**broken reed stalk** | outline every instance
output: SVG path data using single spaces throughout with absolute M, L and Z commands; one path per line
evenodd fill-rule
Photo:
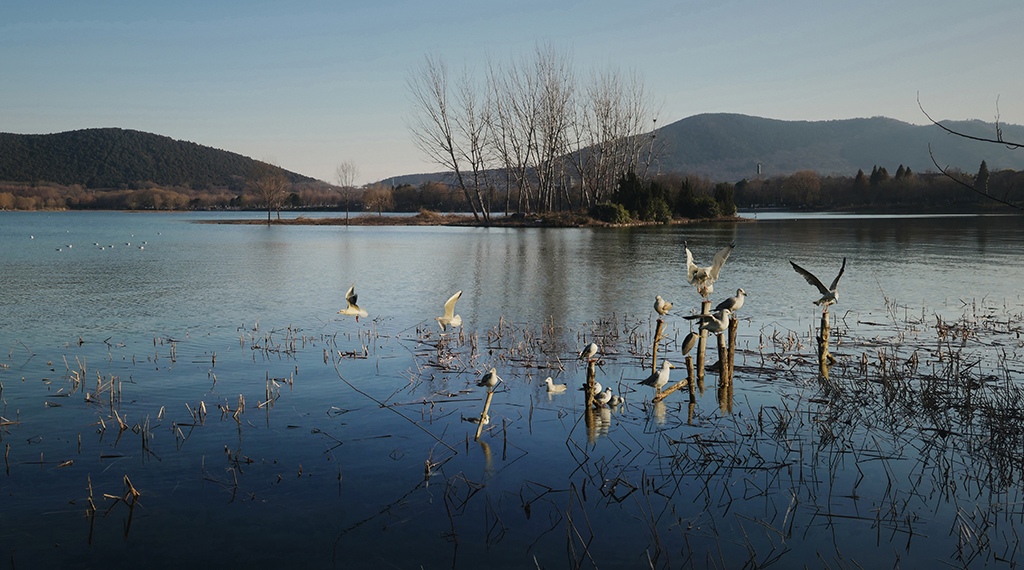
M 654 340 L 652 352 L 652 359 L 651 368 L 652 372 L 657 370 L 658 362 L 657 363 L 658 348 L 659 344 L 663 337 L 663 333 L 665 325 L 665 321 L 660 317 L 657 321 L 656 331 L 654 336 Z
M 689 386 L 690 402 L 696 402 L 693 360 L 691 356 L 686 356 L 687 377 L 666 389 L 656 393 L 651 403 L 657 403 L 663 400 L 669 395 L 685 386 Z
M 480 417 L 475 437 L 475 440 L 479 440 L 483 430 L 484 425 L 489 422 L 489 410 L 494 393 L 493 391 L 488 391 L 485 401 L 484 407 Z
M 700 330 L 700 333 L 697 348 L 697 360 L 696 364 L 697 370 L 697 378 L 703 385 L 705 370 L 704 366 L 705 362 L 705 352 L 707 336 L 707 330 Z M 702 301 L 701 310 L 701 314 L 710 314 L 711 300 L 706 298 Z

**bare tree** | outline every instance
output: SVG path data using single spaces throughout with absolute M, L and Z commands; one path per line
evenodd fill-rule
M 463 75 L 454 100 L 450 93 L 448 68 L 444 61 L 432 56 L 426 56 L 423 67 L 407 78 L 407 87 L 412 100 L 414 113 L 408 125 L 418 148 L 433 162 L 454 173 L 458 185 L 462 190 L 476 220 L 489 224 L 489 211 L 483 199 L 481 188 L 485 139 L 480 135 L 482 120 L 478 106 L 479 100 L 472 87 L 472 83 L 468 73 Z
M 355 193 L 354 183 L 358 175 L 358 169 L 354 162 L 350 161 L 344 161 L 335 168 L 335 175 L 341 199 L 345 201 L 346 209 L 346 224 L 348 222 L 352 199 Z
M 932 118 L 925 110 L 918 94 L 918 106 L 931 123 L 952 135 L 975 141 L 1003 145 L 1012 150 L 1021 149 L 1024 143 L 1007 141 L 1003 138 L 1002 129 L 1000 125 L 1000 116 L 998 108 L 998 97 L 996 103 L 995 138 L 978 137 L 959 132 L 944 125 Z M 929 144 L 929 155 L 933 163 L 942 174 L 959 185 L 967 188 L 983 197 L 1014 209 L 1024 211 L 1024 207 L 990 195 L 986 188 L 978 188 L 976 183 L 968 184 L 957 173 L 951 172 L 949 167 L 940 166 Z
M 266 207 L 268 216 L 267 220 L 268 226 L 271 222 L 271 212 L 276 209 L 278 213 L 278 219 L 280 219 L 280 209 L 290 185 L 284 170 L 277 166 L 266 162 L 255 161 L 253 165 L 248 183 L 249 188 L 256 196 L 258 202 Z
M 363 199 L 365 206 L 369 209 L 376 209 L 380 218 L 384 210 L 389 210 L 394 207 L 394 192 L 390 187 L 379 184 L 375 184 L 365 189 Z

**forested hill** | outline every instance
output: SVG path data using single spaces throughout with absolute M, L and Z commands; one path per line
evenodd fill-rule
M 116 128 L 100 128 L 41 135 L 0 133 L 0 181 L 15 182 L 47 182 L 65 185 L 80 185 L 90 188 L 120 188 L 143 184 L 197 188 L 224 187 L 239 187 L 250 174 L 256 161 L 238 154 L 150 133 Z M 313 179 L 291 172 L 285 172 L 292 182 L 309 181 Z
M 939 165 L 974 173 L 984 159 L 990 170 L 1024 170 L 1024 150 L 1013 150 L 1002 145 L 982 143 L 951 135 L 934 125 L 915 125 L 884 117 L 823 121 L 786 121 L 736 114 L 698 114 L 658 129 L 656 137 L 660 171 L 704 175 L 716 181 L 734 181 L 756 177 L 759 162 L 764 177 L 787 175 L 800 170 L 811 170 L 823 175 L 853 176 L 860 169 L 870 172 L 875 165 L 894 171 L 901 164 L 917 172 L 936 171 L 929 154 L 929 144 Z M 978 121 L 941 121 L 947 127 L 962 133 L 991 139 L 996 137 L 995 125 Z M 1005 140 L 1024 142 L 1024 126 L 1001 124 Z

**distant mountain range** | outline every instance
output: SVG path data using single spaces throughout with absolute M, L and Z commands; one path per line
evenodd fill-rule
M 1002 145 L 973 141 L 948 134 L 935 125 L 914 125 L 885 117 L 823 121 L 786 121 L 735 114 L 718 113 L 695 115 L 658 129 L 655 140 L 659 158 L 651 168 L 662 173 L 677 172 L 704 176 L 716 182 L 756 178 L 759 164 L 761 177 L 784 175 L 803 170 L 812 170 L 824 175 L 841 175 L 853 177 L 860 168 L 869 173 L 875 165 L 886 168 L 892 174 L 901 164 L 917 172 L 936 171 L 928 152 L 930 147 L 939 165 L 975 173 L 984 159 L 990 171 L 1006 169 L 1024 170 L 1024 149 L 1011 150 Z M 995 125 L 978 121 L 941 121 L 948 127 L 962 133 L 985 138 L 995 138 Z M 445 173 L 397 176 L 384 182 L 418 184 L 430 180 L 447 180 Z M 1005 140 L 1024 142 L 1024 126 L 1000 124 Z
M 65 185 L 80 185 L 91 188 L 121 188 L 141 183 L 198 188 L 217 187 L 240 187 L 249 176 L 256 161 L 242 155 L 164 136 L 119 128 L 97 128 L 42 135 L 0 133 L 0 181 L 15 182 L 49 182 Z M 285 170 L 287 178 L 294 182 L 312 181 L 309 177 Z
M 733 182 L 758 176 L 769 177 L 810 169 L 824 175 L 854 176 L 859 168 L 869 173 L 875 164 L 895 173 L 900 163 L 918 173 L 936 169 L 929 156 L 929 144 L 938 164 L 975 173 L 983 159 L 991 172 L 1005 169 L 1024 170 L 1024 149 L 1013 150 L 1001 145 L 973 141 L 947 134 L 935 125 L 920 126 L 882 117 L 825 121 L 784 121 L 737 114 L 701 114 L 661 127 L 656 134 L 658 160 L 652 167 L 655 171 L 697 174 L 715 181 Z M 0 133 L 0 182 L 50 182 L 94 188 L 121 188 L 143 183 L 197 188 L 241 186 L 252 170 L 255 160 L 235 153 L 144 132 L 114 128 L 101 128 L 42 135 Z M 995 138 L 995 125 L 980 121 L 942 121 L 945 126 L 963 133 L 986 138 Z M 428 180 L 449 181 L 447 173 L 397 175 L 381 182 L 419 185 Z M 1003 124 L 1001 128 L 1007 140 L 1024 142 L 1024 126 Z M 310 182 L 312 178 L 290 171 L 286 173 L 293 182 Z

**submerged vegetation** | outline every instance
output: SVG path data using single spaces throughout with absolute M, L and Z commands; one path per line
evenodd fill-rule
M 1020 545 L 1024 430 L 1022 307 L 982 301 L 964 304 L 960 318 L 947 319 L 889 301 L 887 322 L 847 321 L 849 313 L 836 315 L 832 329 L 835 363 L 827 377 L 818 373 L 814 333 L 743 321 L 730 383 L 712 372 L 685 396 L 685 390 L 658 401 L 633 379 L 647 376 L 653 349 L 678 359 L 683 333 L 672 318 L 664 331 L 647 317 L 616 315 L 568 330 L 549 324 L 525 325 L 502 319 L 490 329 L 457 328 L 445 335 L 426 322 L 406 331 L 389 330 L 387 317 L 314 334 L 289 326 L 241 325 L 236 345 L 190 350 L 189 338 L 154 337 L 149 354 L 132 353 L 123 345 L 85 337 L 68 343 L 63 354 L 35 354 L 36 348 L 14 343 L 0 369 L 0 437 L 5 449 L 5 492 L 31 497 L 32 475 L 45 470 L 50 503 L 71 505 L 45 521 L 84 539 L 58 546 L 43 557 L 72 558 L 115 533 L 128 545 L 152 540 L 177 517 L 168 486 L 172 485 L 219 510 L 248 512 L 265 503 L 281 514 L 281 526 L 296 524 L 287 511 L 345 498 L 334 522 L 292 540 L 310 546 L 292 562 L 344 566 L 358 560 L 399 564 L 446 558 L 452 567 L 500 556 L 511 566 L 766 567 L 778 562 L 786 566 L 866 567 L 1014 565 Z M 579 347 L 593 341 L 600 345 L 589 372 L 625 401 L 615 407 L 585 407 Z M 141 388 L 155 378 L 173 381 L 183 361 L 205 366 L 207 388 L 158 396 Z M 34 410 L 11 409 L 6 402 L 14 394 L 46 402 L 46 414 L 62 415 L 63 432 L 39 434 Z M 45 379 L 16 379 L 14 370 L 24 358 L 47 358 L 53 373 Z M 492 366 L 503 378 L 487 396 L 473 384 Z M 566 394 L 545 394 L 543 377 L 554 376 L 572 387 Z M 379 549 L 394 526 L 410 550 Z M 243 540 L 222 553 L 236 562 L 256 561 L 256 553 L 242 554 Z M 32 561 L 36 547 L 25 543 L 11 557 L 16 566 Z M 379 372 L 380 363 L 402 359 L 400 379 Z M 222 366 L 227 358 L 244 365 L 244 379 Z M 418 464 L 421 476 L 410 483 L 410 468 Z M 86 560 L 105 559 L 94 546 Z M 21 512 L 20 498 L 4 511 Z

